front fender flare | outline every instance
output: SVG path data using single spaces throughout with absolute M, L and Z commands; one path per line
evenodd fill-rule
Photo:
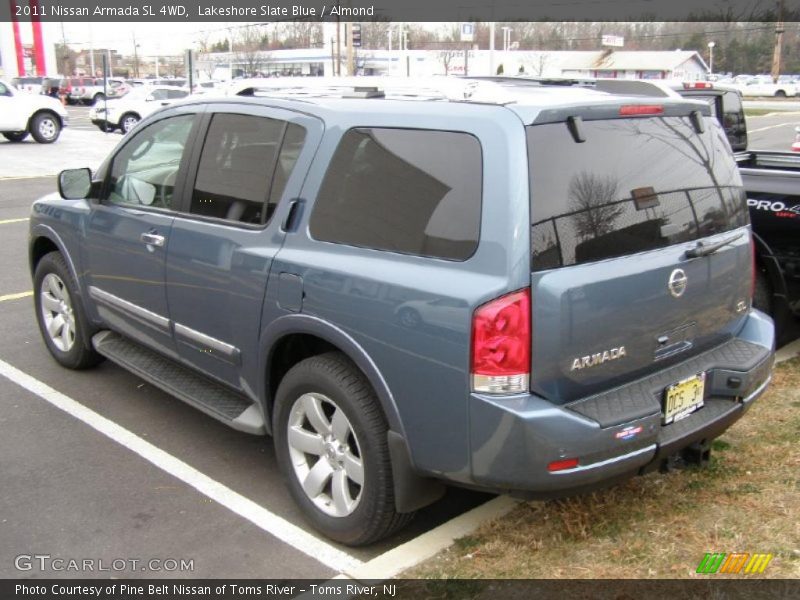
M 71 255 L 67 250 L 66 245 L 56 231 L 49 225 L 42 223 L 38 223 L 33 226 L 30 231 L 29 236 L 30 241 L 28 250 L 29 266 L 32 279 L 35 270 L 33 250 L 34 247 L 33 240 L 40 238 L 46 238 L 55 245 L 64 258 L 73 279 L 76 282 L 78 295 L 83 299 L 83 283 L 79 275 Z

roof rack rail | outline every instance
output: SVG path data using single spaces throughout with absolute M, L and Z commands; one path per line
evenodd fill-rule
M 484 82 L 453 77 L 407 78 L 381 77 L 322 77 L 318 78 L 270 78 L 235 82 L 228 90 L 228 95 L 249 96 L 262 95 L 287 97 L 368 98 L 390 98 L 462 101 L 470 101 L 478 90 L 487 93 L 481 95 L 481 102 L 497 104 L 508 104 L 508 99 L 501 93 L 492 94 L 492 90 L 504 91 L 494 82 Z
M 462 78 L 480 81 L 491 81 L 502 85 L 514 87 L 582 87 L 617 95 L 626 95 L 658 97 L 678 97 L 679 95 L 670 88 L 667 83 L 660 80 L 639 80 L 588 78 L 574 78 L 566 77 L 562 78 L 548 77 L 514 76 L 465 76 Z

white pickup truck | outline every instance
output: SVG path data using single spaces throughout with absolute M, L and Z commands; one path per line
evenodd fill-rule
M 37 143 L 51 143 L 57 140 L 63 127 L 68 124 L 68 114 L 60 102 L 53 98 L 43 95 L 22 94 L 4 80 L 0 80 L 0 132 L 8 140 L 14 142 L 23 141 L 30 134 Z

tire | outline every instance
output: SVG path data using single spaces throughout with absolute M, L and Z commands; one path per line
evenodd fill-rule
M 27 138 L 29 134 L 27 131 L 20 131 L 18 132 L 6 132 L 2 134 L 8 141 L 13 142 L 21 142 Z
M 402 326 L 411 329 L 415 329 L 419 327 L 422 321 L 422 320 L 419 314 L 415 309 L 405 308 L 398 313 L 398 320 Z
M 103 357 L 96 353 L 91 345 L 91 337 L 94 332 L 90 327 L 77 291 L 77 287 L 60 252 L 52 252 L 41 258 L 34 272 L 34 297 L 36 317 L 40 332 L 49 351 L 58 363 L 67 368 L 79 370 L 91 367 L 102 361 Z
M 137 114 L 133 113 L 126 113 L 120 118 L 119 122 L 119 126 L 123 134 L 126 134 L 136 126 L 140 120 L 140 118 Z
M 293 366 L 281 381 L 276 396 L 273 425 L 274 441 L 278 463 L 293 497 L 313 526 L 329 538 L 350 546 L 366 545 L 386 537 L 407 524 L 414 513 L 398 514 L 395 509 L 393 482 L 387 438 L 387 425 L 373 390 L 364 376 L 348 359 L 338 352 L 331 352 L 306 359 Z
M 37 143 L 47 144 L 55 142 L 59 137 L 61 130 L 61 123 L 57 116 L 49 112 L 39 112 L 32 117 L 30 124 L 30 132 Z
M 775 97 L 784 98 L 787 96 L 786 92 L 783 90 L 777 90 L 775 93 Z
M 753 307 L 770 315 L 773 313 L 772 298 L 772 289 L 764 273 L 757 267 L 755 287 L 753 301 Z

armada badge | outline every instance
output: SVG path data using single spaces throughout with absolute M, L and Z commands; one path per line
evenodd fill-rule
M 612 360 L 616 360 L 626 356 L 626 350 L 624 346 L 619 346 L 621 347 L 611 349 L 574 359 L 572 364 L 571 371 L 579 370 L 590 367 L 596 366 Z

